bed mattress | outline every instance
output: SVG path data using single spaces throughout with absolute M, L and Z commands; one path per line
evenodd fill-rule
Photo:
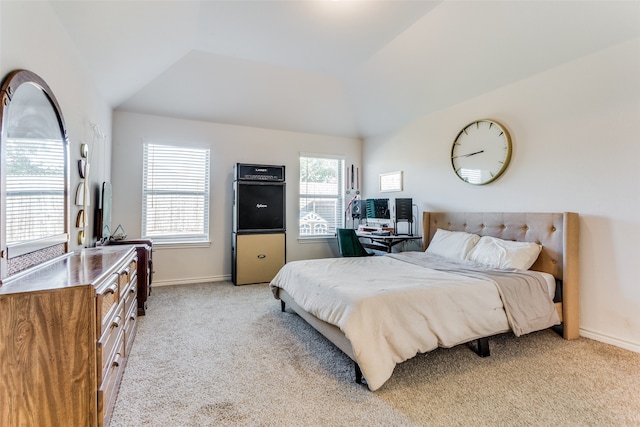
M 395 365 L 416 355 L 440 347 L 450 347 L 479 338 L 514 330 L 511 317 L 505 309 L 503 292 L 492 279 L 477 275 L 442 271 L 420 265 L 428 255 L 423 253 L 409 252 L 376 257 L 322 259 L 290 262 L 282 268 L 271 283 L 276 298 L 279 289 L 284 289 L 299 306 L 317 318 L 338 327 L 352 344 L 355 358 L 371 390 L 379 388 L 391 376 Z M 533 294 L 538 301 L 535 309 L 542 312 L 542 320 L 536 320 L 534 328 L 542 329 L 559 323 L 547 280 L 537 275 L 536 284 L 526 291 L 528 300 Z M 514 329 L 522 333 L 522 326 Z

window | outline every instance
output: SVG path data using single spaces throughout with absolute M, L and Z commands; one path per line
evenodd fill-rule
M 300 159 L 300 193 L 299 234 L 301 238 L 326 237 L 335 236 L 337 228 L 344 227 L 344 214 L 345 210 L 344 203 L 344 158 L 318 155 L 309 155 L 301 154 Z
M 209 242 L 209 193 L 210 171 L 210 149 L 180 147 L 149 143 L 145 143 L 143 157 L 143 182 L 142 235 L 146 238 L 152 238 L 155 243 Z

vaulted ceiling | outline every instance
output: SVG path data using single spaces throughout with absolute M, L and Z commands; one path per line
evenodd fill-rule
M 388 132 L 422 116 L 640 35 L 640 1 L 425 1 L 382 0 L 200 1 L 116 1 L 52 0 L 51 5 L 85 61 L 99 90 L 115 109 L 207 121 L 351 137 L 366 137 Z

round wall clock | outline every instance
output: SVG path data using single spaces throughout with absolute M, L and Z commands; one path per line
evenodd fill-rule
M 510 135 L 502 125 L 495 121 L 486 119 L 482 119 L 473 122 L 464 127 L 456 137 L 452 145 L 451 154 L 451 162 L 453 169 L 458 177 L 469 184 L 478 185 L 488 184 L 498 178 L 506 169 L 510 161 L 512 148 Z

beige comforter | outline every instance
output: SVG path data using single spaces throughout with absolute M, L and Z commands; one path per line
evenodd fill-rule
M 421 353 L 440 347 L 450 347 L 479 338 L 513 330 L 518 335 L 558 324 L 559 320 L 543 279 L 537 280 L 535 275 L 527 273 L 527 280 L 509 280 L 504 290 L 498 283 L 501 273 L 490 277 L 491 272 L 465 268 L 456 272 L 455 266 L 443 258 L 419 252 L 408 252 L 379 257 L 337 258 L 288 262 L 270 283 L 276 297 L 281 287 L 306 311 L 324 321 L 339 327 L 352 344 L 356 360 L 371 390 L 376 390 L 388 380 L 397 364 Z M 435 262 L 443 271 L 425 266 Z M 527 315 L 530 306 L 534 315 Z M 519 293 L 518 286 L 526 290 Z

